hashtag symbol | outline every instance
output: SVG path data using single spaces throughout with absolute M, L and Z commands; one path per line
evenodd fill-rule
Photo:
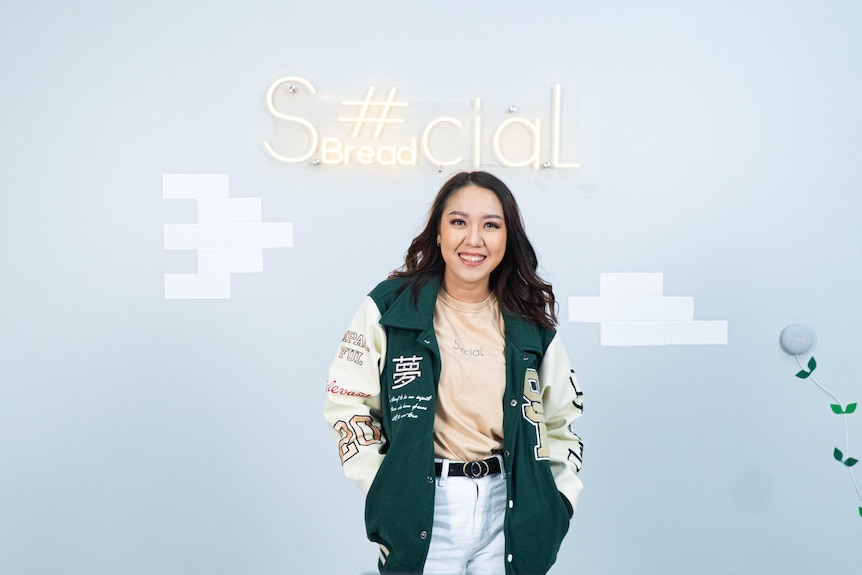
M 350 106 L 360 106 L 360 110 L 357 117 L 338 118 L 338 122 L 349 122 L 354 123 L 354 127 L 352 137 L 358 136 L 365 124 L 372 124 L 376 123 L 376 128 L 374 134 L 374 138 L 379 138 L 385 124 L 400 123 L 404 123 L 405 119 L 395 119 L 389 118 L 389 114 L 392 107 L 408 107 L 408 102 L 397 102 L 394 100 L 397 92 L 397 87 L 392 87 L 386 100 L 384 101 L 374 101 L 373 98 L 375 91 L 373 86 L 369 88 L 364 101 L 343 101 L 341 105 Z M 369 108 L 373 106 L 380 108 L 380 113 L 378 117 L 368 117 Z

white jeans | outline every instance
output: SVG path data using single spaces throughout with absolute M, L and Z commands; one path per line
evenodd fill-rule
M 476 479 L 465 477 L 446 477 L 447 463 L 444 460 L 442 476 L 437 479 L 432 534 L 428 554 L 423 571 L 424 575 L 499 575 L 505 572 L 505 543 L 503 530 L 507 496 L 505 474 L 499 473 Z

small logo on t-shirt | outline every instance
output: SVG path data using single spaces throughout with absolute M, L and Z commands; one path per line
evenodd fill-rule
M 456 338 L 454 341 L 453 349 L 457 350 L 463 355 L 467 357 L 476 357 L 485 356 L 483 348 L 471 348 L 465 347 L 460 344 Z

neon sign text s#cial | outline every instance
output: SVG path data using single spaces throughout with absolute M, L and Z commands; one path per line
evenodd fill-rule
M 579 169 L 580 163 L 562 160 L 562 88 L 558 83 L 551 89 L 551 106 L 547 112 L 548 128 L 538 113 L 529 118 L 520 114 L 516 106 L 506 107 L 502 117 L 491 118 L 481 97 L 474 98 L 465 114 L 435 114 L 439 105 L 424 106 L 434 108 L 430 114 L 397 98 L 398 88 L 393 86 L 384 94 L 378 95 L 375 87 L 369 87 L 361 100 L 343 100 L 338 104 L 348 112 L 334 116 L 321 108 L 333 100 L 322 96 L 310 81 L 298 76 L 286 76 L 277 79 L 270 85 L 266 95 L 266 109 L 275 120 L 271 137 L 262 144 L 268 156 L 281 163 L 333 166 L 391 166 L 414 167 L 421 162 L 437 168 L 462 165 L 477 168 L 489 164 L 510 167 Z M 352 130 L 346 130 L 344 125 L 352 125 Z M 411 129 L 411 125 L 419 125 L 420 129 Z M 407 121 L 411 111 L 414 117 Z

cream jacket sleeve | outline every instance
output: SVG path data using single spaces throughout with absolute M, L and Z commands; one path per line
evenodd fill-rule
M 539 372 L 546 425 L 550 449 L 550 465 L 558 489 L 566 498 L 575 511 L 578 498 L 583 486 L 577 474 L 580 469 L 582 461 L 583 445 L 580 438 L 571 430 L 571 425 L 583 412 L 582 394 L 567 354 L 560 338 L 557 333 L 546 351 Z
M 386 350 L 386 340 L 385 331 L 379 322 L 381 315 L 375 303 L 370 297 L 366 297 L 350 324 L 342 339 L 330 368 L 324 406 L 324 417 L 332 428 L 337 442 L 337 450 L 345 475 L 355 483 L 363 493 L 367 493 L 382 462 L 384 456 L 380 452 L 386 441 L 381 424 L 380 377 Z

